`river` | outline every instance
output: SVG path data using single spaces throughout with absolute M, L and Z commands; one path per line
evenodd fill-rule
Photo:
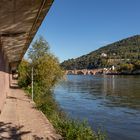
M 107 75 L 103 76 L 99 75 L 100 76 L 80 75 L 68 75 L 67 78 L 58 85 L 56 87 L 54 91 L 54 95 L 56 100 L 59 104 L 62 109 L 72 118 L 81 120 L 86 119 L 94 130 L 100 128 L 103 130 L 105 130 L 110 140 L 140 140 L 140 76 L 113 76 Z

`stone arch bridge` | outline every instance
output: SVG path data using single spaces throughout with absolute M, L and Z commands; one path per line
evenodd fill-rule
M 103 73 L 103 69 L 83 69 L 79 70 L 75 69 L 76 70 L 66 70 L 65 74 L 68 75 L 95 75 L 101 73 Z

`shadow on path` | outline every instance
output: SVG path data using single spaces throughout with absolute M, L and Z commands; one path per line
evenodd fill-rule
M 21 140 L 21 136 L 24 135 L 25 135 L 32 132 L 29 131 L 19 131 L 25 126 L 19 126 L 21 127 L 16 126 L 12 126 L 12 123 L 8 123 L 0 122 L 0 140 Z
M 21 140 L 21 137 L 25 135 L 28 135 L 30 133 L 31 135 L 31 131 L 24 131 L 20 130 L 25 126 L 12 126 L 12 123 L 8 123 L 0 122 L 0 140 Z M 38 135 L 34 135 L 32 136 L 33 140 L 43 140 L 43 138 L 41 137 L 36 136 Z M 47 140 L 47 138 L 45 139 Z
M 27 102 L 31 102 L 30 101 L 29 99 L 24 100 L 26 99 L 23 99 L 11 96 L 7 96 L 7 99 L 12 99 L 19 100 Z

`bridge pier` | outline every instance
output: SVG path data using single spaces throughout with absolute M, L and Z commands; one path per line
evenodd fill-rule
M 3 53 L 2 48 L 0 45 L 0 114 L 1 112 L 1 111 L 5 102 L 7 93 L 8 93 L 10 83 L 9 85 L 9 65 L 5 57 L 4 56 L 4 51 Z

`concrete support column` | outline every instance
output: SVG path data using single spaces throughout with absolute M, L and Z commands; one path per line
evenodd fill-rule
M 9 89 L 9 66 L 7 62 L 4 58 L 4 55 L 2 51 L 2 47 L 0 45 L 0 113 L 6 100 L 6 95 Z
M 9 70 L 10 72 L 9 65 L 9 64 L 6 60 L 5 63 L 5 88 L 6 96 L 9 91 L 10 84 L 9 77 Z

